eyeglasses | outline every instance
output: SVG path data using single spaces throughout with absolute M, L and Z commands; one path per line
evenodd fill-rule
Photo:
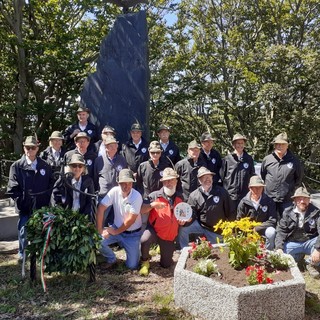
M 37 148 L 37 146 L 25 146 L 25 149 L 29 151 L 30 150 L 36 150 Z
M 158 151 L 156 152 L 149 152 L 152 154 L 158 154 L 162 153 Z
M 81 164 L 71 164 L 70 166 L 73 168 L 82 168 L 85 166 Z

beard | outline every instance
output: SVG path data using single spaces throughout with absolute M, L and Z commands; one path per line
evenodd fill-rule
M 164 187 L 164 192 L 167 196 L 171 197 L 176 191 L 176 187 L 171 188 L 173 189 L 169 189 L 169 188 L 164 186 L 163 189 Z

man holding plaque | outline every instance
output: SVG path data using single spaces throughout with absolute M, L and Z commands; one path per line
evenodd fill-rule
M 175 245 L 174 241 L 178 234 L 179 224 L 183 224 L 183 221 L 179 222 L 175 217 L 174 210 L 183 200 L 182 195 L 176 192 L 176 188 L 179 176 L 173 168 L 165 168 L 163 172 L 163 177 L 159 180 L 163 182 L 163 186 L 160 190 L 150 193 L 148 197 L 145 198 L 141 210 L 142 214 L 150 212 L 147 226 L 141 238 L 141 253 L 142 265 L 139 274 L 147 277 L 150 267 L 149 259 L 150 259 L 149 251 L 151 243 L 157 243 L 160 247 L 160 265 L 165 268 L 170 267 L 173 262 L 172 258 L 175 250 Z
M 231 201 L 229 195 L 225 189 L 217 185 L 213 185 L 213 177 L 214 173 L 202 166 L 198 171 L 197 177 L 201 185 L 189 195 L 188 203 L 191 207 L 193 211 L 192 219 L 191 223 L 184 224 L 179 230 L 179 241 L 181 249 L 189 245 L 189 234 L 195 234 L 204 235 L 207 239 L 213 243 L 217 243 L 217 239 L 222 237 L 217 233 L 213 232 L 213 227 L 217 224 L 219 220 L 228 220 L 233 218 L 230 213 Z

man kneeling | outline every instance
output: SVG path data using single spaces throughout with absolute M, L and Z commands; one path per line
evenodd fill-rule
M 126 266 L 130 269 L 137 269 L 140 255 L 139 248 L 141 233 L 141 218 L 140 211 L 142 203 L 142 198 L 139 192 L 132 188 L 133 184 L 135 181 L 133 173 L 130 169 L 124 169 L 119 172 L 118 182 L 119 186 L 113 187 L 101 201 L 97 211 L 97 228 L 103 239 L 101 243 L 102 246 L 100 250 L 108 263 L 106 267 L 109 267 L 116 262 L 116 257 L 114 251 L 108 246 L 114 243 L 117 243 L 125 249 L 127 257 L 126 262 Z M 110 227 L 103 228 L 104 212 L 110 205 L 113 205 L 114 211 L 114 224 Z
M 292 198 L 294 201 L 294 206 L 285 209 L 277 227 L 275 245 L 276 250 L 280 252 L 284 252 L 293 256 L 294 259 L 298 262 L 303 259 L 304 255 L 310 255 L 309 263 L 307 268 L 311 276 L 318 279 L 320 275 L 316 267 L 319 265 L 320 259 L 320 240 L 319 236 L 320 228 L 320 209 L 310 203 L 310 195 L 305 188 L 301 187 L 296 190 L 294 195 Z

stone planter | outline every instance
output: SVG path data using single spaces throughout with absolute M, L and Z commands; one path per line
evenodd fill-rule
M 234 320 L 292 320 L 304 319 L 305 307 L 305 281 L 298 268 L 295 266 L 290 269 L 294 279 L 272 284 L 255 285 L 239 288 L 216 281 L 211 278 L 206 277 L 185 269 L 189 247 L 183 249 L 175 269 L 174 276 L 174 298 L 176 306 L 181 308 L 190 313 L 203 319 Z

